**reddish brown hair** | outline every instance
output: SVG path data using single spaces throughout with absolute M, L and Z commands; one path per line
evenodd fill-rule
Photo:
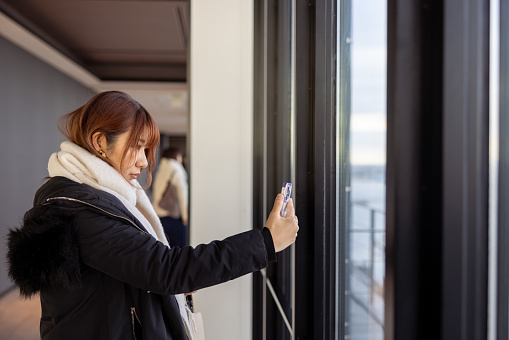
M 147 183 L 145 188 L 151 185 L 152 173 L 155 167 L 155 155 L 160 136 L 158 128 L 153 119 L 142 105 L 125 93 L 117 91 L 107 91 L 98 94 L 93 97 L 84 105 L 76 110 L 61 117 L 59 121 L 59 129 L 67 139 L 99 157 L 114 167 L 112 163 L 106 158 L 101 157 L 92 145 L 92 135 L 97 132 L 103 133 L 109 146 L 115 142 L 120 134 L 131 131 L 123 152 L 123 163 L 130 147 L 137 147 L 141 136 L 146 132 L 148 136 L 146 143 L 146 153 L 148 164 Z

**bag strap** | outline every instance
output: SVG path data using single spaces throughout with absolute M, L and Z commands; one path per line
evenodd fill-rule
M 174 170 L 167 184 L 165 191 L 164 190 L 163 197 L 165 192 L 166 194 L 166 192 L 170 187 L 173 179 L 176 173 L 176 170 Z
M 168 186 L 171 184 L 173 179 L 176 174 L 177 170 L 174 170 L 168 182 Z

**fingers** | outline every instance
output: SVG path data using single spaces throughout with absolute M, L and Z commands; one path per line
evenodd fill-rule
M 281 210 L 283 203 L 283 196 L 282 194 L 278 194 L 276 197 L 273 208 L 272 210 L 279 213 L 280 209 Z
M 295 216 L 295 210 L 293 200 L 291 197 L 288 201 L 287 206 L 287 217 L 291 217 Z

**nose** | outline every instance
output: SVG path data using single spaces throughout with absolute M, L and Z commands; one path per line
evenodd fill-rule
M 136 166 L 143 169 L 144 167 L 145 169 L 148 165 L 147 157 L 145 152 L 146 151 L 142 149 L 141 152 L 139 152 L 137 159 Z

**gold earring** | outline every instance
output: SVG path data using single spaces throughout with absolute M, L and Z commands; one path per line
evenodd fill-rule
M 106 158 L 106 153 L 102 150 L 100 150 L 98 151 L 101 156 L 105 158 Z

